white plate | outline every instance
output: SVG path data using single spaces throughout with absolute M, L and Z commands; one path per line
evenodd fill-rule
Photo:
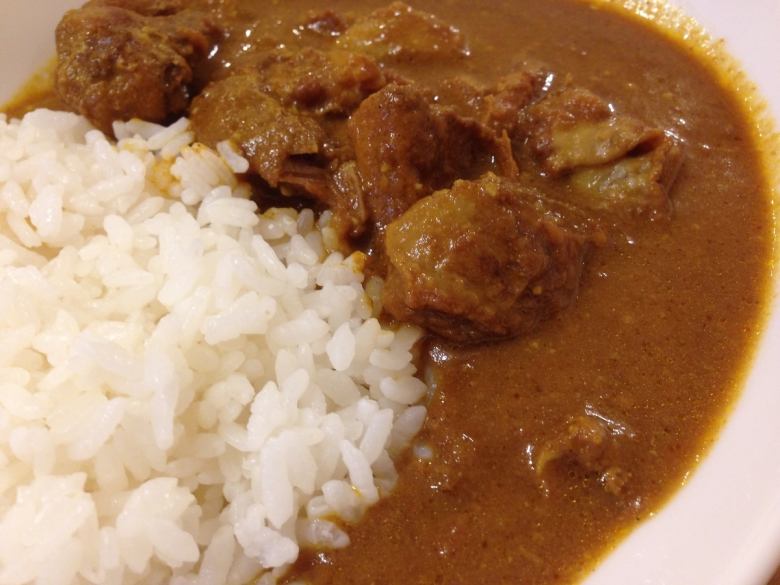
M 780 279 L 776 279 L 773 309 L 744 392 L 718 442 L 687 484 L 660 513 L 645 523 L 617 548 L 587 581 L 587 585 L 764 585 L 780 560 L 780 362 L 780 300 Z M 780 120 L 780 0 L 677 0 L 677 4 L 706 27 L 713 35 L 726 39 L 728 51 L 738 59 L 750 78 L 757 83 L 776 119 Z M 0 0 L 0 101 L 6 99 L 33 70 L 53 53 L 53 29 L 64 9 L 82 3 L 78 0 Z

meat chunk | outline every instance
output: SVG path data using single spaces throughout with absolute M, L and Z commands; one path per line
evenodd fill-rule
M 271 187 L 278 188 L 285 194 L 313 198 L 332 208 L 336 216 L 336 228 L 343 234 L 360 235 L 366 226 L 367 215 L 363 199 L 363 193 L 346 130 L 346 114 L 359 105 L 366 96 L 380 88 L 385 82 L 383 73 L 369 57 L 338 50 L 328 51 L 305 49 L 298 52 L 274 50 L 252 67 L 212 83 L 192 102 L 191 119 L 198 139 L 212 146 L 224 140 L 232 140 L 250 161 L 250 170 L 265 180 Z
M 137 13 L 144 16 L 169 16 L 181 12 L 187 5 L 187 0 L 91 0 L 87 5 L 94 6 L 109 6 L 123 8 Z
M 415 323 L 455 342 L 475 342 L 514 336 L 528 332 L 572 303 L 576 296 L 586 255 L 598 233 L 583 216 L 567 207 L 525 190 L 515 182 L 489 174 L 478 181 L 458 181 L 449 189 L 440 191 L 418 202 L 386 229 L 385 250 L 389 266 L 383 297 L 384 309 L 393 317 L 401 321 Z
M 385 225 L 397 217 L 416 201 L 430 192 L 423 183 L 423 176 L 433 171 L 436 164 L 436 129 L 429 105 L 422 95 L 411 87 L 391 85 L 363 102 L 350 120 L 349 127 L 355 152 L 357 166 L 367 197 L 367 208 L 376 222 Z
M 367 223 L 367 212 L 364 205 L 363 192 L 355 162 L 350 160 L 343 162 L 333 157 L 328 145 L 331 139 L 316 118 L 291 106 L 286 106 L 265 91 L 266 79 L 255 70 L 213 82 L 192 102 L 191 119 L 197 139 L 213 147 L 226 139 L 238 146 L 250 162 L 250 171 L 258 175 L 270 186 L 278 189 L 285 195 L 300 196 L 315 200 L 331 208 L 335 217 L 333 227 L 342 235 L 359 236 Z
M 437 103 L 451 107 L 460 115 L 477 119 L 497 132 L 506 131 L 510 137 L 516 134 L 523 118 L 523 111 L 541 96 L 544 90 L 547 74 L 540 71 L 529 71 L 521 70 L 501 77 L 495 85 L 486 87 L 464 77 L 447 78 L 436 87 Z
M 669 193 L 682 163 L 682 151 L 676 142 L 665 137 L 657 146 L 648 152 L 625 157 L 611 164 L 577 170 L 569 177 L 576 194 L 575 199 L 576 204 L 591 209 L 611 212 L 626 216 L 640 214 L 655 216 L 667 216 L 671 209 Z
M 83 115 L 104 132 L 110 133 L 112 122 L 136 117 L 155 122 L 165 122 L 170 116 L 183 114 L 190 102 L 194 63 L 205 57 L 218 36 L 219 31 L 206 12 L 185 7 L 185 2 L 173 0 L 133 0 L 129 2 L 94 0 L 80 9 L 68 12 L 57 27 L 56 36 L 58 63 L 56 75 L 56 86 L 59 96 L 67 105 Z
M 254 72 L 229 77 L 211 84 L 192 102 L 191 119 L 197 138 L 212 147 L 225 140 L 229 140 L 240 147 L 250 163 L 250 168 L 273 187 L 301 182 L 306 174 L 300 167 L 307 167 L 305 157 L 320 154 L 325 138 L 324 132 L 316 120 L 307 115 L 285 107 L 277 100 L 263 91 L 261 78 Z
M 366 205 L 373 220 L 380 226 L 384 226 L 399 216 L 415 202 L 439 188 L 448 187 L 456 178 L 475 178 L 490 170 L 510 176 L 517 172 L 508 139 L 499 137 L 475 120 L 463 118 L 450 109 L 432 106 L 430 98 L 411 85 L 390 84 L 364 101 L 350 120 L 349 127 L 357 164 L 367 198 Z
M 382 88 L 386 83 L 385 76 L 377 64 L 367 56 L 342 50 L 320 51 L 309 47 L 297 51 L 276 50 L 258 63 L 257 69 L 261 76 L 264 90 L 275 96 L 285 105 L 292 105 L 321 114 L 349 114 L 368 96 Z
M 585 415 L 580 415 L 572 418 L 558 436 L 544 444 L 537 456 L 534 464 L 537 474 L 543 474 L 550 463 L 567 457 L 588 471 L 598 469 L 606 455 L 611 440 L 609 430 L 603 422 L 593 417 Z
M 366 206 L 363 187 L 355 161 L 347 161 L 339 166 L 332 176 L 330 183 L 332 208 L 334 213 L 334 219 L 333 226 L 337 233 L 354 237 L 358 237 L 363 234 L 369 220 L 368 210 Z
M 642 214 L 666 214 L 670 207 L 668 193 L 675 179 L 682 160 L 680 145 L 661 130 L 650 126 L 630 116 L 616 114 L 608 104 L 587 90 L 575 88 L 568 88 L 550 95 L 529 108 L 527 116 L 528 143 L 546 171 L 552 174 L 569 176 L 574 190 L 574 203 L 592 209 L 612 211 L 619 215 Z
M 434 90 L 435 95 L 434 99 L 437 104 L 448 107 L 461 116 L 477 119 L 481 118 L 484 106 L 484 100 L 487 90 L 485 86 L 468 77 L 459 76 L 445 79 L 435 85 Z
M 388 6 L 377 10 L 367 17 L 358 21 L 346 30 L 337 41 L 339 46 L 350 51 L 362 52 L 380 60 L 391 61 L 401 61 L 429 59 L 440 57 L 449 58 L 460 58 L 469 54 L 464 37 L 458 30 L 430 14 L 414 9 L 402 2 L 394 2 Z
M 558 174 L 582 167 L 594 166 L 612 162 L 637 149 L 650 150 L 663 139 L 663 132 L 629 116 L 613 114 L 609 104 L 587 90 L 572 87 L 550 95 L 533 106 L 529 112 L 529 144 L 548 172 Z
M 520 70 L 500 78 L 494 87 L 489 90 L 484 98 L 483 117 L 484 121 L 492 127 L 506 130 L 512 136 L 517 132 L 523 110 L 531 104 L 541 96 L 549 78 L 548 74 L 542 71 Z
M 437 103 L 451 107 L 460 115 L 477 119 L 498 132 L 506 131 L 512 137 L 517 131 L 525 108 L 542 96 L 548 74 L 538 70 L 519 70 L 500 78 L 495 85 L 488 87 L 479 84 L 467 78 L 457 77 L 444 80 L 436 89 L 436 97 Z
M 325 37 L 338 37 L 347 30 L 348 26 L 347 22 L 338 14 L 331 10 L 327 9 L 320 12 L 312 12 L 308 14 L 303 24 L 303 28 L 316 34 Z
M 619 441 L 633 437 L 625 426 L 607 418 L 588 413 L 572 417 L 557 436 L 543 444 L 534 460 L 534 467 L 537 474 L 542 477 L 555 462 L 577 466 L 587 474 L 594 474 L 605 491 L 614 495 L 621 493 L 629 479 L 629 474 L 614 461 Z

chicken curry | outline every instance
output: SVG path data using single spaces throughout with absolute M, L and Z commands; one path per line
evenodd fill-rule
M 381 300 L 385 319 L 415 323 L 430 333 L 419 353 L 432 385 L 427 423 L 399 465 L 399 486 L 349 530 L 352 545 L 340 551 L 306 550 L 288 577 L 288 583 L 339 584 L 517 583 L 547 585 L 577 582 L 625 534 L 657 509 L 681 484 L 711 443 L 737 388 L 762 320 L 772 242 L 769 190 L 744 111 L 709 66 L 646 24 L 576 0 L 415 1 L 410 5 L 380 1 L 277 1 L 93 0 L 59 24 L 56 94 L 9 106 L 9 113 L 50 102 L 83 114 L 108 133 L 113 120 L 134 117 L 160 122 L 188 114 L 198 139 L 212 146 L 227 141 L 249 161 L 248 176 L 262 205 L 305 205 L 331 210 L 345 246 L 368 252 L 368 273 L 385 281 Z

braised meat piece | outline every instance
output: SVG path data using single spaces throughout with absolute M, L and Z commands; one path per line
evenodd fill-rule
M 367 197 L 366 203 L 371 215 L 376 222 L 385 225 L 397 217 L 416 201 L 430 192 L 423 183 L 423 176 L 436 168 L 436 129 L 429 104 L 420 93 L 410 86 L 390 85 L 380 92 L 365 100 L 351 118 L 349 124 L 357 165 Z
M 211 83 L 193 102 L 190 115 L 193 127 L 199 140 L 212 147 L 225 140 L 230 140 L 243 151 L 250 163 L 250 168 L 273 187 L 301 181 L 308 171 L 299 167 L 309 167 L 301 157 L 317 155 L 326 139 L 324 132 L 316 120 L 305 114 L 283 106 L 280 102 L 263 91 L 263 79 L 255 72 L 248 72 Z
M 506 137 L 499 137 L 475 120 L 462 117 L 450 109 L 433 106 L 428 96 L 411 85 L 390 84 L 364 101 L 350 119 L 349 127 L 357 164 L 366 196 L 366 205 L 373 221 L 381 227 L 398 217 L 416 201 L 437 189 L 449 186 L 456 178 L 477 178 L 489 169 L 508 176 L 516 174 L 517 169 L 511 153 L 511 145 Z
M 670 211 L 671 206 L 669 193 L 682 163 L 682 151 L 676 142 L 665 137 L 660 143 L 649 151 L 620 159 L 611 164 L 579 169 L 571 175 L 570 182 L 576 192 L 576 204 L 591 209 L 613 212 L 622 215 L 643 214 L 651 216 L 666 216 Z
M 321 12 L 313 12 L 309 13 L 302 26 L 304 29 L 325 37 L 338 37 L 347 30 L 348 25 L 343 17 L 331 10 L 327 9 Z
M 609 430 L 603 422 L 593 417 L 585 415 L 580 415 L 571 419 L 560 434 L 552 440 L 547 442 L 540 450 L 534 464 L 537 473 L 542 474 L 551 462 L 564 458 L 569 458 L 575 461 L 584 468 L 589 470 L 596 469 L 605 456 L 610 440 Z
M 172 116 L 183 114 L 190 103 L 194 64 L 205 57 L 220 33 L 205 11 L 185 7 L 186 2 L 171 0 L 135 0 L 128 2 L 93 0 L 80 9 L 67 12 L 57 27 L 56 36 L 58 63 L 56 75 L 56 89 L 63 102 L 86 117 L 101 130 L 110 134 L 112 121 L 136 117 L 155 122 L 164 122 Z
M 590 92 L 580 88 L 568 88 L 549 95 L 528 110 L 529 143 L 534 152 L 541 160 L 545 169 L 552 174 L 560 174 L 580 167 L 600 165 L 614 161 L 637 149 L 650 150 L 663 139 L 663 132 L 659 129 L 650 127 L 633 117 L 614 114 L 608 103 Z
M 377 59 L 391 62 L 413 60 L 417 61 L 439 57 L 452 58 L 459 58 L 469 55 L 464 37 L 458 30 L 430 14 L 414 9 L 402 2 L 394 2 L 373 12 L 368 17 L 359 20 L 345 31 L 337 41 L 338 45 L 347 50 L 365 53 Z
M 461 116 L 478 119 L 482 117 L 484 105 L 484 98 L 487 91 L 486 87 L 471 78 L 462 76 L 443 79 L 434 86 L 434 100 L 437 104 L 448 107 Z
M 144 16 L 169 16 L 181 12 L 188 4 L 187 0 L 91 0 L 88 4 L 92 6 L 110 6 L 122 8 L 132 11 Z M 193 2 L 188 3 L 193 5 Z
M 363 187 L 355 161 L 347 161 L 339 166 L 333 175 L 329 184 L 334 215 L 333 227 L 340 235 L 348 235 L 354 238 L 360 237 L 368 226 L 369 214 L 366 206 Z
M 359 235 L 366 227 L 366 216 L 352 149 L 346 131 L 346 118 L 365 98 L 386 85 L 385 75 L 371 58 L 337 49 L 327 51 L 305 48 L 297 51 L 282 49 L 270 50 L 260 59 L 230 76 L 213 82 L 192 102 L 191 119 L 198 139 L 212 146 L 224 140 L 232 140 L 250 161 L 250 170 L 261 177 L 272 187 L 279 188 L 285 194 L 313 198 L 332 208 L 337 217 L 337 228 L 342 234 Z
M 489 174 L 477 181 L 456 181 L 452 188 L 437 192 L 415 204 L 388 227 L 385 236 L 385 251 L 389 267 L 383 295 L 384 309 L 393 317 L 401 321 L 415 323 L 448 339 L 459 342 L 475 342 L 514 336 L 531 331 L 540 323 L 570 305 L 576 296 L 587 252 L 599 234 L 586 218 L 563 204 L 554 202 L 524 189 L 515 182 Z
M 315 116 L 304 112 L 291 105 L 286 106 L 265 91 L 267 80 L 260 72 L 253 70 L 213 82 L 192 103 L 191 120 L 197 139 L 212 147 L 225 140 L 231 141 L 250 162 L 250 171 L 261 177 L 269 186 L 279 189 L 282 194 L 304 197 L 315 200 L 331 208 L 335 217 L 333 226 L 341 235 L 360 236 L 367 225 L 368 215 L 364 205 L 363 192 L 355 161 L 351 160 L 342 161 L 334 154 L 339 150 L 332 147 L 334 138 L 328 134 Z
M 614 463 L 614 453 L 620 441 L 632 438 L 633 434 L 624 425 L 590 412 L 571 417 L 556 436 L 542 445 L 534 461 L 535 472 L 542 478 L 555 463 L 574 465 L 587 474 L 594 474 L 605 491 L 614 495 L 621 493 L 629 479 L 629 473 Z
M 613 212 L 619 215 L 645 214 L 654 215 L 665 215 L 670 208 L 668 193 L 680 167 L 682 156 L 679 144 L 661 130 L 627 115 L 616 114 L 608 103 L 586 90 L 577 88 L 566 88 L 549 95 L 528 108 L 526 119 L 527 143 L 546 171 L 553 175 L 571 176 L 570 182 L 574 189 L 573 203 L 588 208 Z
M 548 75 L 544 72 L 535 70 L 520 70 L 501 77 L 492 87 L 485 87 L 472 80 L 462 77 L 446 79 L 436 87 L 436 99 L 439 104 L 450 106 L 460 115 L 477 119 L 498 132 L 506 131 L 511 137 L 517 133 L 524 109 L 542 96 Z
M 483 118 L 486 123 L 495 128 L 501 128 L 505 130 L 512 136 L 517 132 L 523 110 L 536 100 L 540 98 L 545 88 L 550 74 L 540 71 L 521 70 L 500 78 L 494 87 L 490 88 L 484 97 Z
M 261 76 L 263 89 L 278 98 L 285 105 L 293 105 L 322 114 L 349 114 L 368 96 L 382 88 L 386 83 L 385 76 L 377 64 L 367 56 L 342 50 L 322 51 L 310 48 L 295 51 L 280 49 L 272 52 L 255 66 Z

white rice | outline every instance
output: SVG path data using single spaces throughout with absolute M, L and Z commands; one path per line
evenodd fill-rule
M 362 287 L 361 258 L 328 251 L 327 214 L 317 222 L 312 211 L 272 210 L 261 216 L 233 172 L 245 172 L 247 163 L 226 143 L 216 152 L 196 143 L 185 119 L 167 128 L 137 121 L 114 126 L 120 143 L 114 145 L 79 116 L 38 110 L 17 121 L 0 116 L 0 342 L 0 585 L 134 584 L 242 584 L 258 577 L 269 584 L 295 560 L 302 545 L 345 547 L 350 538 L 332 519 L 353 520 L 392 488 L 397 477 L 391 459 L 423 425 L 425 385 L 415 378 L 410 350 L 419 336 L 417 329 L 383 330 Z

